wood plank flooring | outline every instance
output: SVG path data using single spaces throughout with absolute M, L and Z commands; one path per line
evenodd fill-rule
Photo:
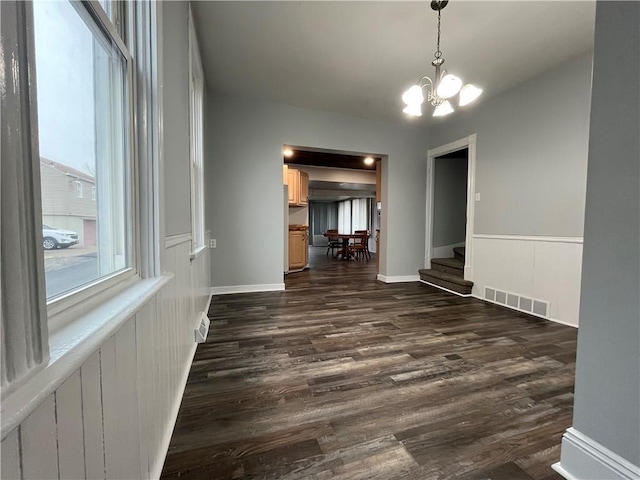
M 549 466 L 559 460 L 561 434 L 571 425 L 577 330 L 472 299 L 458 297 L 420 283 L 384 284 L 375 280 L 375 262 L 345 262 L 325 256 L 326 249 L 311 248 L 311 270 L 286 276 L 286 292 L 214 296 L 209 313 L 212 323 L 207 342 L 198 347 L 163 470 L 163 478 L 405 479 L 532 480 L 561 479 Z

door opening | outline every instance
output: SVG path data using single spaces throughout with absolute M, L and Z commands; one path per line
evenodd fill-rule
M 431 261 L 435 258 L 454 257 L 453 249 L 463 247 L 464 269 L 464 280 L 473 280 L 473 260 L 472 253 L 474 209 L 476 199 L 475 184 L 476 134 L 428 151 L 427 168 L 426 236 L 425 241 L 425 269 L 432 268 Z

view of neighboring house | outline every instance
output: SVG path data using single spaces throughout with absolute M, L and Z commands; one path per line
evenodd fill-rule
M 42 208 L 43 223 L 53 228 L 69 230 L 78 232 L 79 246 L 87 247 L 96 245 L 96 185 L 95 178 L 88 174 L 58 162 L 41 157 L 41 174 Z

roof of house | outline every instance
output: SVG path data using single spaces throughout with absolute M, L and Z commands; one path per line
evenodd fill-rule
M 75 177 L 84 181 L 95 184 L 95 178 L 89 174 L 55 161 L 42 157 L 40 159 L 41 165 L 45 165 L 53 168 L 69 176 Z

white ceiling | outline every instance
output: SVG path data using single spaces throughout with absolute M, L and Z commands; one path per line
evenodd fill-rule
M 192 2 L 208 88 L 223 93 L 280 102 L 292 105 L 362 117 L 397 122 L 409 122 L 401 112 L 403 105 L 400 98 L 403 91 L 423 75 L 433 75 L 432 59 L 435 48 L 437 15 L 429 6 L 429 2 L 400 2 L 267 1 L 261 2 L 227 1 Z M 441 49 L 446 62 L 444 68 L 485 89 L 482 100 L 498 94 L 536 75 L 592 48 L 595 11 L 595 1 L 504 1 L 492 2 L 452 0 L 442 13 Z M 431 115 L 426 115 L 416 121 L 427 122 Z

